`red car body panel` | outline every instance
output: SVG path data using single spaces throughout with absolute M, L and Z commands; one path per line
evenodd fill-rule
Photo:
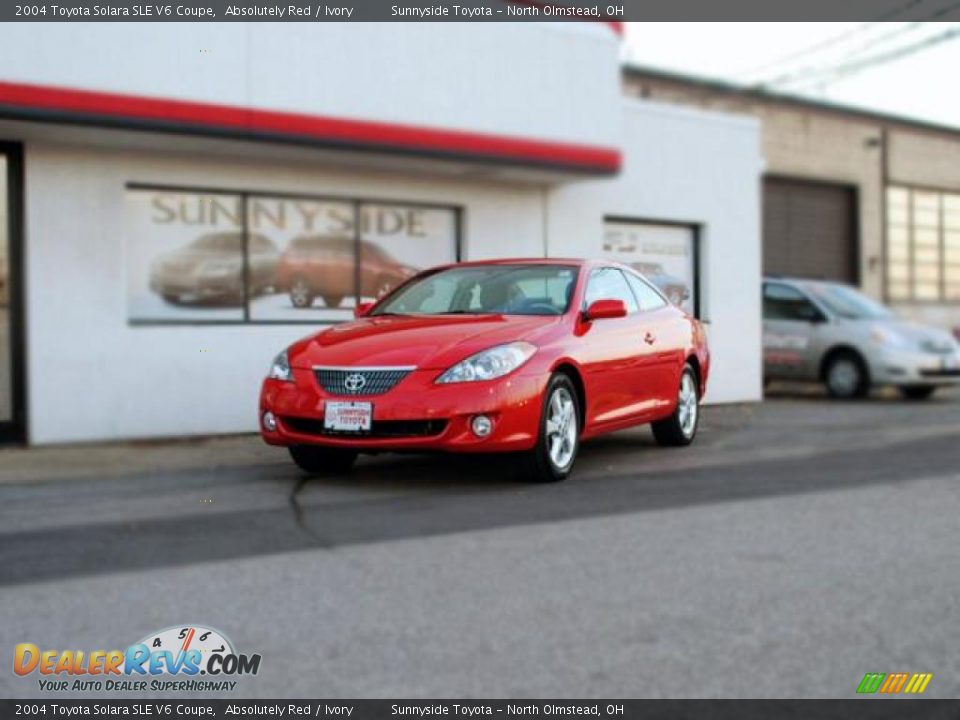
M 501 264 L 567 264 L 581 267 L 568 312 L 559 316 L 486 315 L 374 316 L 335 326 L 301 340 L 289 348 L 288 356 L 295 382 L 265 379 L 260 398 L 260 415 L 269 410 L 279 419 L 276 431 L 260 430 L 266 442 L 277 445 L 311 444 L 355 448 L 363 451 L 428 450 L 471 452 L 496 452 L 528 450 L 537 442 L 545 387 L 552 373 L 565 367 L 582 389 L 583 438 L 668 417 L 674 412 L 682 369 L 691 361 L 698 371 L 701 397 L 705 391 L 711 363 L 702 324 L 674 305 L 617 318 L 586 321 L 581 310 L 587 277 L 593 267 L 612 265 L 630 273 L 623 265 L 600 261 L 539 259 L 491 261 Z M 372 401 L 374 421 L 438 421 L 444 428 L 431 436 L 375 437 L 360 435 L 329 435 L 303 431 L 304 420 L 322 421 L 326 400 L 354 400 Z M 434 382 L 445 370 L 477 352 L 520 339 L 538 347 L 527 363 L 504 377 L 488 381 L 442 384 Z M 354 367 L 361 368 L 399 366 L 416 368 L 387 393 L 358 397 L 330 394 L 322 388 L 313 370 L 318 366 Z M 470 431 L 469 421 L 480 413 L 493 418 L 493 433 L 480 439 Z M 461 265 L 486 265 L 488 261 Z

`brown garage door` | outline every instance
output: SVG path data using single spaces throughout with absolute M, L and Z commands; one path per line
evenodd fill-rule
M 856 228 L 856 193 L 853 187 L 786 178 L 771 178 L 764 179 L 763 223 L 764 272 L 769 274 L 837 280 L 856 284 L 858 280 Z

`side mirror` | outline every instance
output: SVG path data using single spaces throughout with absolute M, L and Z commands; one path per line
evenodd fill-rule
M 627 316 L 627 310 L 625 304 L 622 300 L 614 299 L 601 299 L 595 301 L 588 307 L 584 313 L 584 320 L 591 321 L 602 319 L 608 319 L 621 318 Z
M 357 304 L 354 309 L 354 318 L 360 318 L 366 316 L 372 308 L 375 303 L 371 301 L 365 301 Z

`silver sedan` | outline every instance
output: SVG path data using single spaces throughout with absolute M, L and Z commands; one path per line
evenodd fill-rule
M 832 396 L 842 398 L 863 397 L 875 385 L 895 385 L 906 399 L 928 398 L 938 386 L 960 384 L 960 343 L 946 331 L 901 320 L 885 307 L 853 288 L 839 283 L 770 277 L 763 281 L 764 379 L 822 381 Z

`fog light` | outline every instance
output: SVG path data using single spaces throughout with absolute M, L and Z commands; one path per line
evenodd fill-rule
M 492 432 L 492 421 L 488 416 L 482 415 L 474 417 L 471 422 L 471 427 L 473 432 L 476 436 L 481 438 L 486 437 Z
M 276 431 L 277 427 L 277 423 L 276 418 L 271 411 L 265 411 L 262 417 L 262 424 L 264 428 L 268 431 L 272 432 Z

